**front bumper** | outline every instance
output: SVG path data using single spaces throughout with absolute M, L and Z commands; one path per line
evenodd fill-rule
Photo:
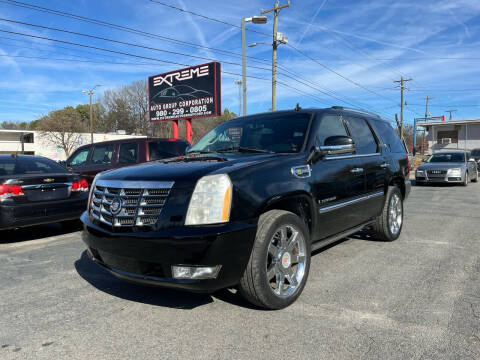
M 78 219 L 87 207 L 88 199 L 88 194 L 85 193 L 73 198 L 62 200 L 45 202 L 31 203 L 4 203 L 0 204 L 0 228 L 1 230 L 18 228 L 55 222 Z
M 88 247 L 89 257 L 96 263 L 108 270 L 115 276 L 124 280 L 137 283 L 175 288 L 198 292 L 213 292 L 220 289 L 236 285 L 242 276 L 249 260 L 255 237 L 257 226 L 256 222 L 246 223 L 238 222 L 215 226 L 178 227 L 165 229 L 154 232 L 111 233 L 91 222 L 86 212 L 80 217 L 84 225 L 83 240 Z M 221 265 L 220 271 L 216 279 L 196 280 L 173 279 L 171 271 L 171 265 L 194 265 L 212 266 Z

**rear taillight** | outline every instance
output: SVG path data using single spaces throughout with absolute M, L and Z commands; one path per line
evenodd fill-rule
M 0 201 L 2 201 L 9 198 L 16 197 L 21 197 L 25 196 L 24 192 L 21 186 L 17 185 L 0 185 Z
M 87 192 L 89 191 L 89 187 L 88 183 L 85 179 L 81 179 L 72 183 L 71 190 L 73 192 Z

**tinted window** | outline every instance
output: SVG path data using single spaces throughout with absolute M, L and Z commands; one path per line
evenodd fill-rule
M 111 163 L 113 154 L 113 145 L 97 145 L 99 146 L 95 146 L 92 157 L 91 162 L 91 163 L 95 165 L 100 164 L 106 164 Z
M 276 152 L 288 153 L 299 152 L 303 146 L 311 115 L 306 113 L 284 114 L 277 114 L 273 114 L 261 115 L 233 120 L 223 123 L 211 131 L 189 150 L 189 152 L 201 151 L 204 152 L 214 152 L 218 150 L 236 148 L 240 147 L 254 149 Z
M 344 124 L 340 115 L 325 115 L 321 120 L 320 124 L 317 131 L 317 139 L 320 146 L 324 145 L 326 139 L 331 136 L 348 136 Z
M 480 156 L 480 149 L 474 149 L 473 151 L 472 149 L 471 155 L 476 157 Z
M 51 160 L 34 157 L 30 158 L 26 157 L 12 157 L 10 158 L 0 158 L 0 176 L 19 175 L 39 174 L 58 173 L 64 173 L 67 171 L 62 167 Z
M 77 166 L 84 165 L 87 161 L 88 156 L 90 149 L 89 147 L 80 150 L 73 154 L 68 163 L 68 166 Z
M 138 143 L 125 143 L 120 145 L 119 159 L 119 163 L 122 164 L 133 164 L 137 163 L 138 159 L 137 160 L 138 154 Z
M 357 154 L 372 154 L 378 152 L 378 146 L 375 139 L 373 134 L 365 119 L 361 118 L 351 117 L 346 117 L 347 123 L 352 137 L 355 143 L 355 149 Z
M 385 145 L 388 147 L 391 152 L 398 153 L 405 153 L 406 151 L 404 146 L 396 132 L 390 124 L 383 121 L 371 121 L 372 125 L 373 126 Z
M 187 148 L 189 144 L 184 142 L 174 142 L 163 141 L 159 142 L 148 142 L 149 156 L 149 160 L 151 161 L 173 157 L 181 155 L 184 155 Z
M 429 163 L 433 163 L 454 162 L 465 162 L 465 154 L 460 152 L 456 153 L 438 153 L 433 155 L 429 158 L 427 162 Z

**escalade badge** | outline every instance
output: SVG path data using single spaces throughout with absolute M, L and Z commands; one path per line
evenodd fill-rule
M 112 201 L 110 205 L 110 212 L 114 215 L 118 214 L 120 212 L 122 203 L 121 204 L 121 200 L 119 197 L 115 197 Z

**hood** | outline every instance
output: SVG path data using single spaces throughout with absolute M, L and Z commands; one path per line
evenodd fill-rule
M 439 162 L 440 163 L 425 163 L 421 165 L 416 169 L 419 170 L 447 170 L 453 168 L 461 168 L 465 167 L 465 163 L 461 162 L 459 163 L 451 162 L 447 162 L 443 163 Z
M 242 167 L 263 163 L 286 155 L 274 154 L 210 154 L 206 155 L 188 155 L 176 158 L 167 159 L 103 172 L 98 178 L 104 180 L 120 180 L 143 181 L 175 181 L 175 187 L 190 187 L 195 185 L 196 181 L 202 177 L 208 175 L 222 173 L 228 173 Z

